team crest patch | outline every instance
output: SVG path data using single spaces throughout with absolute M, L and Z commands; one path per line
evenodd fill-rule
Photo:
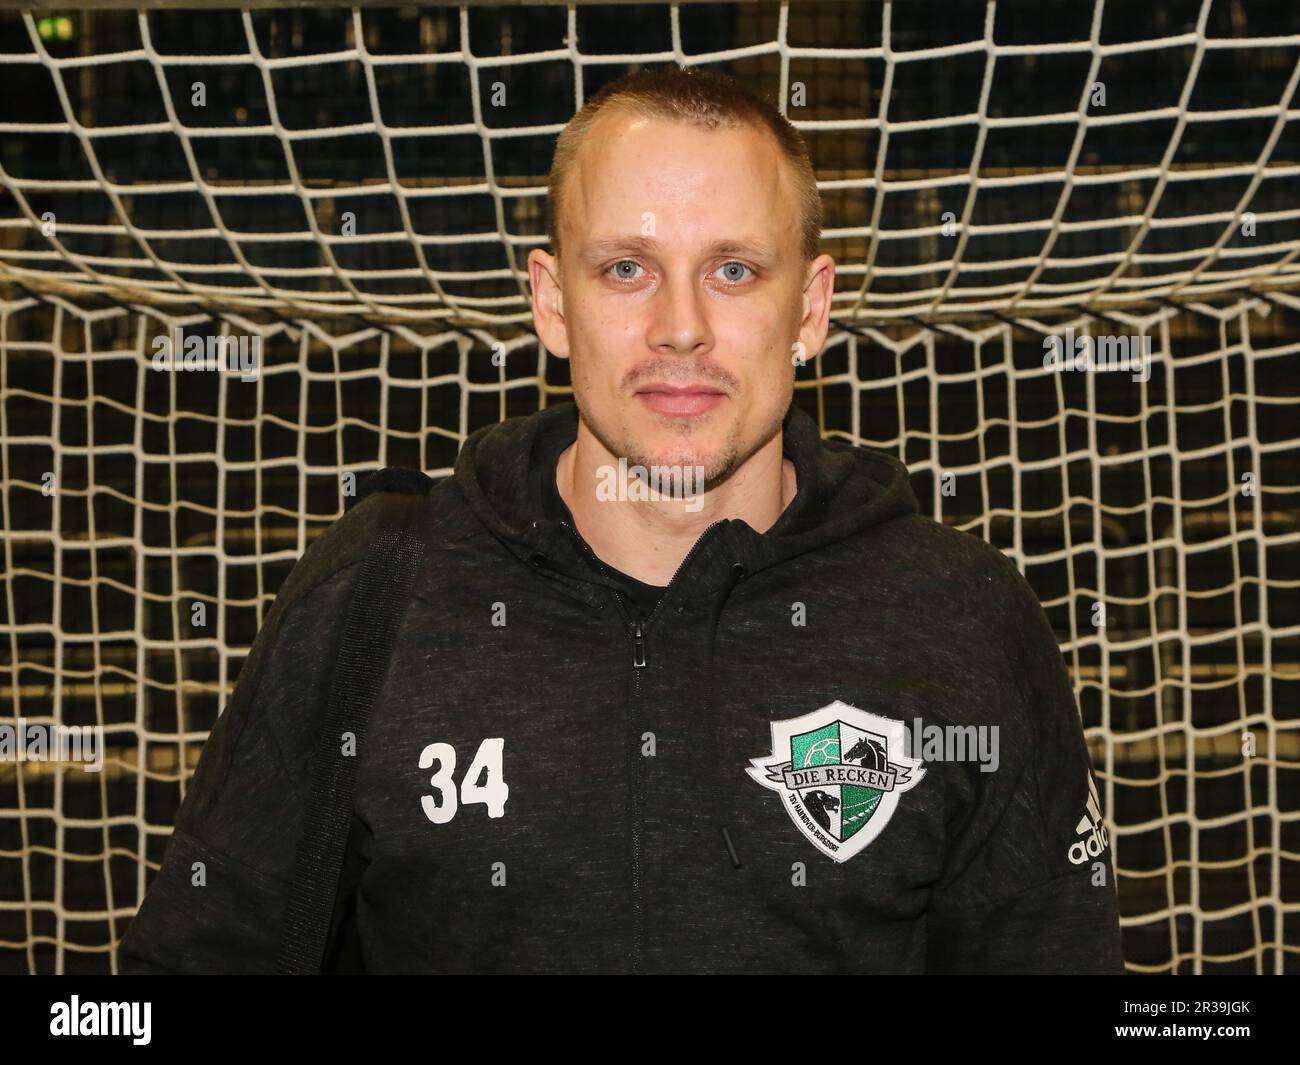
M 773 754 L 752 760 L 746 772 L 760 784 L 778 794 L 788 814 L 808 841 L 837 862 L 845 862 L 860 852 L 883 831 L 899 805 L 901 795 L 916 786 L 926 774 L 920 760 L 905 755 L 905 724 L 863 711 L 839 700 L 807 715 L 771 723 Z

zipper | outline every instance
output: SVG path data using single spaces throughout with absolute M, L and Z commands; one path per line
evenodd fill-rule
M 620 609 L 633 632 L 633 665 L 635 669 L 644 668 L 647 663 L 645 659 L 645 628 L 657 616 L 669 590 L 692 559 L 702 548 L 714 529 L 726 523 L 729 519 L 721 519 L 709 524 L 674 572 L 659 601 L 645 619 L 634 618 L 625 604 L 622 594 L 615 590 L 614 594 Z M 561 520 L 560 524 L 568 531 L 596 565 L 602 565 L 601 561 L 586 542 L 567 521 Z M 638 675 L 634 673 L 634 681 Z
M 636 761 L 637 746 L 633 745 L 629 752 L 630 775 L 632 852 L 631 859 L 632 901 L 632 973 L 639 973 L 641 968 L 643 916 L 641 898 L 641 836 L 644 802 L 641 767 Z M 657 614 L 677 578 L 716 528 L 726 523 L 726 518 L 709 524 L 674 572 L 662 595 L 647 618 L 633 617 L 619 591 L 613 592 L 619 608 L 633 631 L 633 696 L 629 716 L 633 714 L 640 697 L 639 679 L 641 670 L 647 666 L 645 630 Z M 597 566 L 600 561 L 588 544 L 566 520 L 559 523 L 573 536 Z
M 635 622 L 634 641 L 634 650 L 633 665 L 634 669 L 644 668 L 646 664 L 644 631 L 642 622 L 639 617 Z M 634 673 L 634 677 L 640 676 Z

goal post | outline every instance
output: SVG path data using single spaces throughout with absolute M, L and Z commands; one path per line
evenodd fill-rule
M 0 762 L 0 971 L 103 972 L 161 857 L 190 774 L 282 579 L 368 469 L 398 463 L 444 478 L 471 431 L 567 398 L 568 370 L 532 333 L 526 254 L 545 245 L 545 187 L 555 136 L 599 86 L 635 67 L 673 63 L 729 72 L 772 98 L 808 140 L 825 209 L 823 249 L 837 260 L 830 338 L 796 373 L 796 399 L 830 435 L 892 453 L 907 463 L 924 513 L 989 540 L 1025 572 L 1053 622 L 1075 687 L 1115 859 L 1130 971 L 1294 973 L 1300 936 L 1300 437 L 1296 420 L 1300 347 L 1300 10 L 1290 3 L 1191 3 L 1175 12 L 1099 0 L 1060 12 L 1026 4 L 954 5 L 927 19 L 925 3 L 675 3 L 619 10 L 606 4 L 187 4 L 190 10 L 112 0 L 75 9 L 1 3 L 0 192 L 0 499 L 3 528 L 1 723 L 99 729 L 104 763 L 94 774 L 74 758 Z M 193 342 L 216 371 L 170 372 L 156 360 Z

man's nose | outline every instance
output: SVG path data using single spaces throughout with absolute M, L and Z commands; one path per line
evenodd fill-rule
M 701 284 L 688 277 L 677 275 L 666 275 L 653 297 L 653 311 L 648 339 L 650 345 L 659 350 L 671 350 L 683 354 L 693 354 L 712 346 L 712 334 L 707 311 L 707 296 Z

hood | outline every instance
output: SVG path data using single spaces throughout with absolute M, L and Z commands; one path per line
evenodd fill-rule
M 724 766 L 714 707 L 713 660 L 718 631 L 729 596 L 740 580 L 918 510 L 905 467 L 893 457 L 837 439 L 823 440 L 815 420 L 792 403 L 782 423 L 784 455 L 795 465 L 797 494 L 771 528 L 761 535 L 741 519 L 724 519 L 709 525 L 685 559 L 693 564 L 690 585 L 681 588 L 675 578 L 649 619 L 634 618 L 618 596 L 636 652 L 631 660 L 634 670 L 645 666 L 646 626 L 672 598 L 675 613 L 702 607 L 708 611 L 703 712 L 713 747 L 715 810 L 721 810 Z M 466 441 L 454 468 L 454 481 L 479 520 L 509 550 L 528 565 L 542 569 L 591 609 L 603 610 L 612 597 L 599 587 L 619 588 L 595 567 L 590 549 L 567 523 L 543 517 L 534 492 L 537 476 L 554 476 L 554 468 L 540 468 L 576 439 L 578 423 L 577 405 L 568 401 L 531 415 L 514 418 L 476 430 Z M 724 854 L 734 869 L 741 869 L 740 846 L 729 824 L 719 823 Z
M 891 456 L 837 439 L 823 439 L 815 420 L 792 403 L 782 423 L 784 456 L 793 463 L 797 477 L 797 494 L 770 530 L 760 534 L 739 519 L 724 520 L 726 551 L 717 552 L 743 564 L 747 576 L 811 552 L 918 509 L 905 466 Z M 482 524 L 516 556 L 533 565 L 542 557 L 553 571 L 583 585 L 605 583 L 572 533 L 538 512 L 532 490 L 539 454 L 555 454 L 577 438 L 578 409 L 570 400 L 534 414 L 512 418 L 474 431 L 461 450 L 454 468 L 455 483 Z

